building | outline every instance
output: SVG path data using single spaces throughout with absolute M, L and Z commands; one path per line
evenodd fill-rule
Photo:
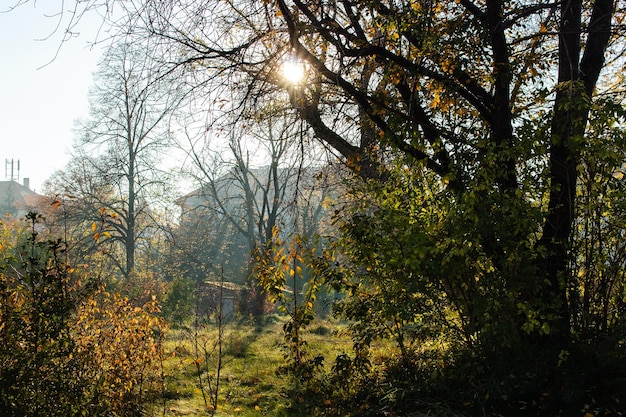
M 198 294 L 198 313 L 204 317 L 222 315 L 218 317 L 222 320 L 231 319 L 235 313 L 243 311 L 242 304 L 242 299 L 246 297 L 246 292 L 249 291 L 245 286 L 229 282 L 210 281 L 208 280 L 201 283 L 197 290 Z
M 29 187 L 29 179 L 24 177 L 22 185 L 15 181 L 0 181 L 0 211 L 2 215 L 7 216 L 24 217 L 29 211 L 36 211 L 41 205 L 43 197 L 33 191 Z

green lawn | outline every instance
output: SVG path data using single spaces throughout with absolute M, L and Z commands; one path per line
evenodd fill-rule
M 222 347 L 219 395 L 216 416 L 288 416 L 290 400 L 285 393 L 292 382 L 291 377 L 277 373 L 278 369 L 286 363 L 285 356 L 288 352 L 284 347 L 282 328 L 286 318 L 270 315 L 262 325 L 243 320 L 229 322 L 225 326 L 222 341 Z M 193 326 L 170 330 L 165 345 L 166 360 L 164 364 L 165 386 L 163 398 L 153 404 L 152 414 L 157 415 L 180 416 L 210 414 L 213 409 L 209 397 L 213 391 L 218 367 L 218 330 L 215 325 L 207 324 L 196 331 Z M 345 326 L 333 321 L 318 321 L 311 324 L 302 336 L 307 343 L 305 348 L 314 355 L 320 354 L 326 358 L 326 367 L 340 353 L 350 351 L 352 343 L 342 330 Z

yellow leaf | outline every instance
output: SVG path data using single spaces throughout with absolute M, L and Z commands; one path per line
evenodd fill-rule
M 431 108 L 435 108 L 439 105 L 441 101 L 440 96 L 438 92 L 434 92 L 433 97 L 433 99 L 431 103 Z
M 95 231 L 97 228 L 97 224 L 94 222 L 91 227 L 92 231 Z

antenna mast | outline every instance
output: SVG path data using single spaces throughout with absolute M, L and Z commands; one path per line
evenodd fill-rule
M 16 162 L 14 159 L 8 160 L 10 159 L 6 159 L 5 162 L 5 178 L 10 181 L 19 181 L 20 162 L 19 158 Z M 10 177 L 9 174 L 9 166 L 10 168 Z M 17 171 L 17 174 L 15 174 L 15 171 Z

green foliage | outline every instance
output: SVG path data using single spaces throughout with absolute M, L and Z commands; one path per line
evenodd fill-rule
M 626 111 L 621 105 L 610 100 L 600 100 L 593 105 L 588 137 L 582 149 L 582 163 L 579 172 L 577 219 L 573 245 L 573 279 L 568 288 L 571 302 L 574 307 L 572 317 L 575 331 L 585 340 L 601 334 L 618 340 L 626 335 L 626 295 L 624 269 L 626 262 L 626 207 L 624 200 L 626 185 L 624 174 L 626 158 L 626 135 L 623 128 L 626 117 Z
M 484 348 L 482 338 L 492 338 L 489 344 L 495 348 L 507 347 L 519 336 L 514 327 L 523 319 L 520 309 L 532 309 L 532 297 L 521 298 L 520 277 L 528 275 L 532 268 L 532 233 L 537 229 L 536 214 L 529 204 L 514 206 L 514 199 L 502 195 L 487 185 L 481 186 L 461 199 L 446 191 L 434 176 L 401 167 L 384 185 L 370 184 L 368 188 L 357 192 L 348 214 L 339 219 L 339 225 L 344 234 L 335 244 L 336 254 L 330 255 L 327 272 L 335 286 L 347 292 L 347 297 L 337 304 L 337 313 L 355 321 L 353 329 L 360 343 L 367 345 L 380 338 L 392 338 L 403 356 L 411 356 L 414 347 L 427 340 L 442 338 L 470 348 Z M 332 267 L 335 257 L 343 260 L 340 268 Z M 513 239 L 512 235 L 525 235 L 526 240 Z M 528 332 L 541 332 L 540 328 L 529 328 Z
M 167 283 L 166 295 L 162 305 L 162 309 L 163 315 L 168 322 L 174 325 L 182 325 L 193 316 L 194 309 L 196 304 L 195 295 L 196 283 L 190 279 L 184 276 L 177 276 Z
M 559 301 L 549 298 L 537 266 L 543 256 L 539 240 L 544 205 L 518 192 L 508 196 L 488 181 L 495 177 L 485 172 L 472 185 L 472 190 L 461 195 L 449 192 L 436 177 L 405 161 L 384 182 L 353 188 L 352 198 L 336 220 L 343 234 L 317 263 L 321 274 L 346 296 L 335 305 L 336 314 L 351 321 L 350 328 L 354 343 L 354 359 L 344 356 L 335 368 L 355 378 L 345 396 L 369 404 L 370 409 L 354 415 L 380 414 L 387 406 L 394 410 L 410 410 L 409 398 L 419 398 L 425 405 L 433 398 L 446 398 L 449 406 L 470 412 L 481 407 L 510 411 L 523 406 L 530 413 L 540 410 L 547 413 L 576 409 L 591 401 L 601 401 L 605 408 L 615 407 L 621 389 L 599 390 L 596 371 L 612 365 L 615 381 L 621 381 L 625 374 L 620 362 L 624 355 L 620 340 L 625 339 L 623 316 L 623 272 L 622 166 L 624 159 L 623 135 L 616 122 L 613 134 L 586 142 L 584 156 L 587 166 L 603 167 L 592 182 L 595 192 L 587 206 L 581 204 L 580 231 L 574 242 L 588 249 L 577 252 L 578 279 L 571 282 L 567 307 L 578 326 L 581 337 L 557 351 L 552 323 L 558 322 Z M 378 342 L 392 341 L 395 349 L 371 367 L 373 347 Z M 314 384 L 319 387 L 338 376 L 329 373 Z M 603 344 L 604 361 L 593 351 Z M 334 403 L 341 400 L 328 391 L 325 395 Z M 371 401 L 359 397 L 362 390 L 369 393 Z M 352 366 L 359 357 L 368 366 Z M 530 180 L 523 188 L 541 187 Z M 589 381 L 582 382 L 581 375 L 588 375 Z M 597 109 L 612 109 L 605 104 Z M 592 146 L 603 146 L 604 152 Z

